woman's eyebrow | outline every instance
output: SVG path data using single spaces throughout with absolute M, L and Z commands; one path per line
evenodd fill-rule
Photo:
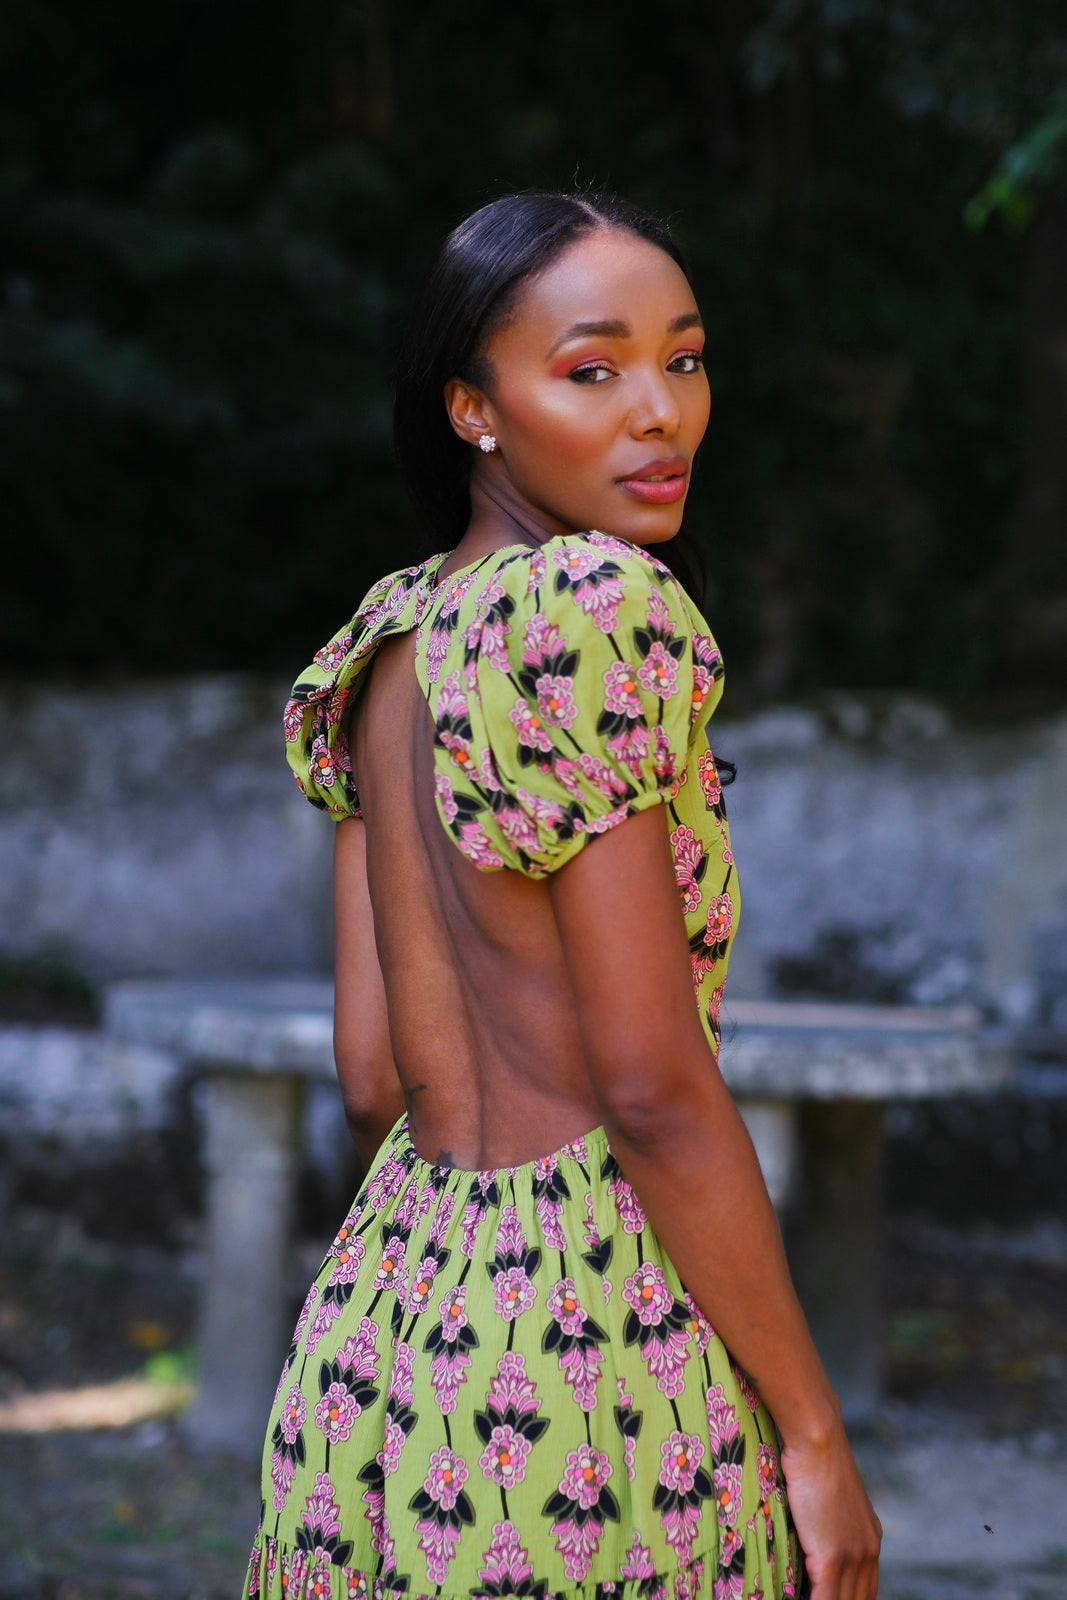
M 579 322 L 574 324 L 564 332 L 547 353 L 546 359 L 550 359 L 564 345 L 573 340 L 585 337 L 628 338 L 632 332 L 630 325 L 621 319 L 606 319 Z M 668 334 L 677 334 L 689 328 L 703 326 L 699 311 L 690 311 L 670 321 L 667 328 Z

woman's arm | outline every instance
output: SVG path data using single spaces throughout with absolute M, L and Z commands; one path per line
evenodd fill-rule
M 782 1465 L 816 1600 L 871 1600 L 876 1592 L 880 1528 L 859 1476 L 842 1427 L 838 1402 L 818 1357 L 791 1281 L 776 1221 L 750 1138 L 708 1048 L 694 1001 L 690 960 L 662 809 L 657 805 L 588 845 L 549 880 L 552 904 L 573 982 L 588 1069 L 615 1155 L 688 1289 L 768 1404 L 783 1437 Z
M 364 1166 L 368 1168 L 382 1142 L 404 1108 L 404 1098 L 391 1051 L 385 991 L 374 938 L 373 916 L 367 881 L 364 825 L 362 819 L 354 816 L 336 824 L 333 875 L 335 955 L 334 1051 L 348 1127 Z

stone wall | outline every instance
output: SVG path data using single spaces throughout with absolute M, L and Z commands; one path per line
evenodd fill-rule
M 943 707 L 913 698 L 830 696 L 815 708 L 781 708 L 714 720 L 715 746 L 738 763 L 740 776 L 728 794 L 744 907 L 733 969 L 735 995 L 808 987 L 926 1000 L 978 999 L 1017 1019 L 1062 1005 L 1067 895 L 1067 717 L 985 726 L 959 725 Z M 329 963 L 330 822 L 303 801 L 285 766 L 278 723 L 286 685 L 254 677 L 214 677 L 131 687 L 7 687 L 0 693 L 8 734 L 0 755 L 0 957 L 55 952 L 93 979 L 149 974 L 190 975 L 322 971 Z

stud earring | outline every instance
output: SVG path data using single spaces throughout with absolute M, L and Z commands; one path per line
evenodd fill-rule
M 497 450 L 497 439 L 491 432 L 481 435 L 478 441 L 479 447 L 486 455 Z

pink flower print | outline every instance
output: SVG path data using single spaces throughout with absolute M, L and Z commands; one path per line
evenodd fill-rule
M 612 1196 L 616 1210 L 627 1234 L 643 1233 L 647 1220 L 646 1215 L 629 1182 L 618 1171 L 609 1184 L 609 1192 Z
M 464 1208 L 461 1238 L 461 1252 L 469 1258 L 473 1256 L 476 1245 L 479 1228 L 486 1214 L 486 1207 L 479 1201 L 469 1201 Z
M 472 571 L 457 575 L 447 581 L 448 585 L 439 608 L 439 615 L 445 617 L 452 617 L 458 612 L 463 598 L 477 578 L 477 573 Z
M 710 1445 L 713 1455 L 717 1458 L 723 1455 L 726 1449 L 739 1435 L 740 1427 L 736 1411 L 725 1395 L 721 1383 L 709 1387 L 706 1397 Z
M 343 1383 L 335 1382 L 330 1384 L 315 1409 L 315 1422 L 329 1444 L 336 1444 L 345 1440 L 349 1437 L 353 1425 L 362 1408 Z
M 493 1427 L 489 1440 L 479 1462 L 483 1475 L 492 1482 L 506 1490 L 522 1482 L 525 1476 L 525 1464 L 531 1448 L 530 1441 L 514 1427 L 505 1423 Z
M 397 1469 L 406 1436 L 400 1424 L 390 1416 L 386 1421 L 383 1433 L 383 1446 L 377 1457 L 378 1463 L 382 1468 L 384 1477 L 390 1475 Z
M 312 1564 L 308 1573 L 304 1592 L 308 1600 L 332 1600 L 331 1574 L 332 1562 L 328 1553 L 316 1549 L 312 1558 Z
M 663 1270 L 655 1263 L 646 1263 L 626 1279 L 623 1289 L 623 1297 L 633 1309 L 642 1326 L 656 1326 L 674 1305 L 674 1297 L 666 1282 Z
M 371 1181 L 367 1190 L 367 1201 L 374 1210 L 381 1210 L 386 1201 L 397 1196 L 401 1191 L 407 1175 L 404 1165 L 394 1157 L 389 1157 Z
M 510 1253 L 521 1256 L 526 1253 L 527 1241 L 519 1220 L 516 1206 L 504 1206 L 501 1211 L 495 1246 L 495 1254 L 502 1257 Z
M 448 1290 L 444 1298 L 439 1305 L 442 1339 L 448 1344 L 454 1343 L 463 1329 L 469 1324 L 465 1309 L 466 1284 L 460 1284 Z
M 292 1457 L 275 1449 L 271 1456 L 271 1478 L 273 1486 L 273 1506 L 278 1513 L 284 1510 L 295 1476 L 296 1464 Z
M 766 1501 L 774 1494 L 778 1486 L 778 1459 L 776 1453 L 770 1446 L 760 1443 L 757 1448 L 757 1476 L 762 1500 Z
M 495 815 L 501 831 L 512 846 L 530 853 L 537 851 L 540 845 L 540 839 L 536 825 L 527 812 L 516 805 L 509 803 L 501 806 Z
M 687 914 L 696 909 L 702 899 L 699 884 L 705 859 L 702 845 L 689 826 L 681 825 L 670 834 L 670 841 L 674 859 L 675 874 L 684 910 Z
M 695 723 L 706 701 L 712 685 L 712 680 L 708 669 L 699 663 L 694 663 L 691 696 L 691 723 Z
M 707 1016 L 713 1030 L 717 1035 L 721 1026 L 721 1009 L 724 997 L 725 984 L 720 984 L 710 994 L 707 1001 Z
M 635 723 L 631 727 L 609 737 L 608 748 L 621 764 L 627 767 L 636 775 L 640 774 L 642 762 L 648 758 L 651 746 L 650 736 L 648 728 L 642 724 Z
M 438 720 L 445 718 L 452 720 L 465 719 L 469 717 L 469 708 L 467 699 L 460 687 L 459 672 L 449 673 L 442 681 L 437 699 L 437 714 Z
M 289 1391 L 279 1421 L 281 1435 L 287 1445 L 294 1445 L 307 1415 L 307 1403 L 298 1384 L 294 1384 Z
M 684 1368 L 690 1357 L 688 1337 L 686 1333 L 674 1327 L 666 1328 L 660 1326 L 641 1347 L 641 1352 L 650 1373 L 662 1393 L 668 1398 L 675 1398 L 685 1387 Z
M 513 1321 L 532 1307 L 536 1299 L 536 1290 L 528 1275 L 521 1266 L 513 1266 L 499 1271 L 493 1279 L 494 1309 L 507 1322 Z
M 719 1525 L 723 1529 L 735 1527 L 742 1517 L 742 1465 L 737 1462 L 721 1462 L 713 1468 L 713 1481 Z
M 638 678 L 641 685 L 664 701 L 671 698 L 678 690 L 677 663 L 662 641 L 656 640 L 651 643 L 647 656 L 638 670 Z
M 437 772 L 434 776 L 434 788 L 444 820 L 449 824 L 454 822 L 458 809 L 453 793 L 452 783 L 447 775 Z
M 466 1370 L 470 1365 L 470 1358 L 463 1349 L 453 1350 L 445 1347 L 433 1359 L 431 1366 L 431 1382 L 439 1408 L 443 1415 L 449 1415 L 455 1411 L 458 1401 L 458 1389 L 466 1380 Z
M 596 756 L 584 752 L 577 757 L 577 765 L 592 787 L 599 793 L 612 800 L 625 800 L 632 791 L 624 778 L 613 768 Z
M 464 1458 L 448 1446 L 443 1446 L 431 1454 L 428 1471 L 423 1486 L 430 1499 L 444 1511 L 450 1511 L 454 1508 L 469 1474 Z
M 699 662 L 713 671 L 721 664 L 721 655 L 713 639 L 709 636 L 699 632 L 694 632 L 692 638 L 694 655 Z
M 409 1182 L 394 1213 L 393 1222 L 396 1228 L 405 1233 L 410 1230 L 414 1222 L 418 1193 L 417 1180 L 412 1178 Z
M 706 808 L 712 811 L 721 804 L 722 798 L 721 782 L 711 749 L 702 750 L 698 762 L 698 774 Z
M 551 1529 L 556 1541 L 556 1548 L 563 1558 L 565 1575 L 570 1579 L 581 1581 L 586 1577 L 592 1565 L 593 1558 L 599 1550 L 603 1524 L 594 1517 L 590 1516 L 581 1521 L 571 1518 L 565 1518 L 553 1523 Z
M 417 1315 L 429 1306 L 430 1294 L 434 1293 L 434 1279 L 442 1267 L 436 1256 L 425 1256 L 411 1275 L 411 1287 L 408 1293 L 405 1309 Z
M 368 1591 L 366 1574 L 346 1566 L 342 1568 L 343 1587 L 340 1593 L 344 1600 L 370 1600 Z
M 611 633 L 618 625 L 618 612 L 624 596 L 622 581 L 616 578 L 602 578 L 595 582 L 582 582 L 574 589 L 574 598 L 583 613 L 590 617 L 596 627 L 603 633 Z
M 690 1313 L 689 1328 L 695 1341 L 697 1356 L 703 1356 L 715 1331 L 701 1308 L 689 1293 L 685 1293 L 685 1304 Z
M 658 725 L 651 730 L 653 742 L 653 769 L 661 784 L 672 783 L 672 795 L 681 787 L 685 774 L 678 775 L 676 754 L 666 730 Z
M 338 1350 L 336 1359 L 339 1369 L 347 1372 L 350 1378 L 377 1379 L 379 1364 L 376 1342 L 379 1330 L 377 1324 L 367 1317 L 362 1317 L 357 1332 L 348 1337 Z
M 505 619 L 498 614 L 490 620 L 474 620 L 468 627 L 465 634 L 465 645 L 468 652 L 497 671 L 507 674 L 510 668 L 506 644 L 510 629 Z
M 568 1277 L 558 1281 L 549 1292 L 547 1300 L 548 1310 L 559 1325 L 564 1335 L 581 1336 L 588 1314 L 579 1302 L 573 1278 Z
M 591 1412 L 596 1406 L 596 1388 L 604 1358 L 594 1344 L 587 1344 L 578 1341 L 559 1356 L 559 1365 L 566 1383 L 572 1388 L 575 1401 L 584 1412 Z
M 330 641 L 314 654 L 313 661 L 326 674 L 333 674 L 340 666 L 352 645 L 352 632 L 349 630 Z
M 462 769 L 470 765 L 472 760 L 470 738 L 447 727 L 440 727 L 437 732 L 437 741 L 441 747 L 448 751 L 450 759 L 454 765 Z
M 415 1353 L 414 1347 L 404 1341 L 399 1341 L 396 1346 L 388 1393 L 388 1397 L 395 1400 L 400 1405 L 409 1405 L 413 1398 L 413 1368 Z
M 572 677 L 545 673 L 538 677 L 535 685 L 538 709 L 543 720 L 550 725 L 566 729 L 570 727 L 578 714 L 573 694 L 574 681 Z
M 548 753 L 553 748 L 551 736 L 545 731 L 545 721 L 527 701 L 520 697 L 515 702 L 508 714 L 510 720 L 516 728 L 520 745 Z
M 661 591 L 655 587 L 651 587 L 649 591 L 648 622 L 649 629 L 656 634 L 669 635 L 675 631 L 675 624 Z
M 638 673 L 628 661 L 613 662 L 603 675 L 605 690 L 605 709 L 618 715 L 633 719 L 643 716 L 643 707 L 638 691 Z
M 474 615 L 481 620 L 485 620 L 498 601 L 504 598 L 505 590 L 498 577 L 494 576 L 487 581 L 479 592 L 475 600 Z
M 360 1264 L 365 1254 L 365 1244 L 361 1237 L 355 1236 L 342 1246 L 331 1249 L 330 1253 L 336 1260 L 329 1279 L 329 1284 L 350 1284 L 356 1281 Z
M 559 1492 L 582 1509 L 588 1511 L 596 1505 L 602 1489 L 612 1475 L 612 1466 L 607 1454 L 590 1445 L 583 1445 L 567 1454 L 564 1472 L 559 1484 Z
M 405 1241 L 394 1233 L 384 1241 L 382 1259 L 371 1287 L 373 1291 L 392 1290 L 400 1294 L 404 1283 L 404 1263 Z
M 479 770 L 482 786 L 490 793 L 498 793 L 502 791 L 502 785 L 496 763 L 491 749 L 487 747 L 481 753 L 479 765 Z
M 510 1408 L 519 1416 L 537 1413 L 541 1405 L 536 1393 L 536 1384 L 526 1374 L 524 1357 L 521 1353 L 508 1351 L 500 1359 L 496 1373 L 490 1383 L 486 1401 L 487 1408 L 502 1416 Z
M 295 742 L 299 737 L 302 730 L 305 707 L 304 702 L 292 699 L 286 704 L 283 715 L 283 724 L 286 742 Z
M 528 1558 L 528 1551 L 522 1546 L 518 1530 L 509 1519 L 493 1525 L 491 1543 L 483 1558 L 484 1564 L 477 1575 L 496 1593 L 514 1593 L 519 1585 L 532 1577 L 533 1569 Z
M 729 938 L 733 923 L 733 901 L 728 891 L 724 891 L 721 895 L 714 897 L 709 904 L 704 940 L 706 945 L 717 953 L 721 954 Z
M 435 1584 L 443 1585 L 447 1580 L 448 1571 L 455 1554 L 460 1534 L 460 1528 L 449 1521 L 440 1522 L 430 1518 L 420 1518 L 414 1525 L 420 1536 L 418 1543 L 425 1556 L 428 1575 Z
M 341 1533 L 340 1508 L 329 1473 L 316 1473 L 314 1489 L 308 1497 L 302 1515 L 303 1524 L 312 1532 L 320 1534 L 324 1540 Z
M 704 1453 L 704 1447 L 698 1435 L 673 1430 L 661 1444 L 661 1466 L 658 1481 L 667 1489 L 682 1495 L 688 1495 L 693 1488 L 697 1471 Z
M 733 1370 L 734 1378 L 749 1410 L 754 1413 L 760 1405 L 759 1397 L 748 1375 L 738 1366 L 734 1363 Z
M 447 1191 L 439 1196 L 433 1222 L 428 1235 L 428 1243 L 438 1249 L 443 1246 L 443 1242 L 448 1230 L 455 1204 L 455 1197 L 451 1192 Z
M 562 820 L 564 814 L 563 807 L 556 801 L 548 800 L 518 787 L 515 792 L 524 809 L 537 820 L 549 828 L 556 828 Z
M 261 1551 L 258 1542 L 253 1545 L 250 1553 L 247 1580 L 247 1589 L 250 1600 L 256 1600 L 260 1593 Z
M 538 549 L 532 552 L 530 559 L 530 566 L 526 594 L 532 594 L 542 585 L 545 579 L 547 568 L 547 562 L 543 551 Z
M 319 734 L 313 739 L 310 755 L 311 776 L 320 787 L 331 788 L 336 778 L 336 768 L 332 754 L 329 749 L 325 735 Z
M 546 660 L 555 659 L 567 650 L 567 641 L 558 628 L 541 612 L 536 612 L 526 623 L 523 636 L 523 665 L 538 667 Z
M 624 1579 L 650 1580 L 656 1576 L 655 1568 L 650 1548 L 642 1543 L 640 1532 L 635 1530 L 632 1542 L 625 1555 L 620 1567 L 620 1576 Z
M 702 1515 L 702 1508 L 699 1501 L 677 1499 L 663 1512 L 661 1519 L 666 1541 L 675 1550 L 678 1562 L 687 1565 L 692 1558 L 693 1546 L 699 1531 Z
M 537 1200 L 536 1207 L 546 1245 L 551 1249 L 562 1251 L 566 1250 L 566 1239 L 560 1221 L 563 1208 L 561 1202 L 551 1200 L 542 1194 Z
M 482 869 L 500 867 L 504 865 L 503 859 L 492 846 L 481 824 L 471 820 L 461 824 L 457 839 L 460 850 L 478 867 Z
M 590 573 L 604 565 L 604 558 L 595 548 L 591 548 L 586 544 L 568 546 L 553 550 L 551 560 L 566 574 L 572 585 L 587 577 Z

